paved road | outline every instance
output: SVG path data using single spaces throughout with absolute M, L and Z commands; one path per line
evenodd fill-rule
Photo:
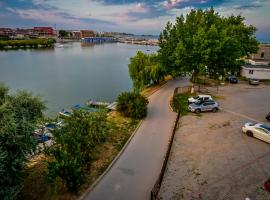
M 247 84 L 239 84 L 235 85 L 231 85 L 224 87 L 220 89 L 220 94 L 226 98 L 218 101 L 222 104 L 221 105 L 224 110 L 233 114 L 237 115 L 242 118 L 246 118 L 247 121 L 262 122 L 267 122 L 265 118 L 270 111 L 269 96 L 270 98 L 270 86 L 266 85 L 255 86 L 251 86 Z
M 145 200 L 150 198 L 150 192 L 159 174 L 169 141 L 176 116 L 177 115 L 168 108 L 169 100 L 173 93 L 175 87 L 180 86 L 184 86 L 188 84 L 188 78 L 179 78 L 169 82 L 163 87 L 149 98 L 148 115 L 141 125 L 134 137 L 124 152 L 112 168 L 91 192 L 87 195 L 85 199 L 90 200 Z

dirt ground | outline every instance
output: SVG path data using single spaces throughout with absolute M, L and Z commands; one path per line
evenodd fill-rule
M 229 200 L 239 200 L 247 198 L 254 200 L 270 200 L 270 195 L 264 188 L 264 183 L 270 176 L 270 144 L 264 142 L 254 138 L 251 138 L 242 133 L 241 128 L 244 123 L 250 121 L 258 121 L 267 123 L 264 116 L 270 111 L 270 86 L 266 86 L 262 85 L 255 88 L 245 84 L 237 84 L 219 88 L 217 96 L 222 109 L 217 113 L 203 113 L 199 116 L 192 114 L 183 117 L 180 121 L 180 125 L 175 137 L 169 161 L 159 195 L 160 199 L 185 199 L 189 200 L 193 199 L 214 200 L 224 199 Z

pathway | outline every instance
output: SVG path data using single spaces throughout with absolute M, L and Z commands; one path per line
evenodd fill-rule
M 184 86 L 188 85 L 189 82 L 187 78 L 179 78 L 168 82 L 167 84 L 158 91 L 149 97 L 148 114 L 146 118 L 137 131 L 134 137 L 126 149 L 114 165 L 92 191 L 86 195 L 85 200 L 145 200 L 150 198 L 150 192 L 160 172 L 171 134 L 176 116 L 169 108 L 169 101 L 172 96 L 175 87 Z

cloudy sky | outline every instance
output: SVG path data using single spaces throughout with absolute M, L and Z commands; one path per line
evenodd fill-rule
M 48 26 L 54 26 L 55 23 L 57 28 L 74 29 L 93 29 L 99 31 L 113 31 L 130 32 L 138 34 L 158 34 L 164 27 L 167 21 L 174 21 L 175 17 L 188 12 L 193 8 L 208 8 L 212 6 L 222 15 L 227 16 L 233 14 L 240 14 L 246 18 L 246 23 L 255 25 L 258 28 L 257 37 L 261 40 L 270 42 L 270 0 L 0 0 L 0 27 L 17 27 Z

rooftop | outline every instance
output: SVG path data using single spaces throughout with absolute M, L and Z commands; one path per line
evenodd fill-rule
M 247 68 L 259 69 L 257 68 L 263 69 L 261 68 L 266 69 L 270 69 L 270 66 L 268 65 L 253 65 L 249 63 L 247 63 L 243 66 Z

